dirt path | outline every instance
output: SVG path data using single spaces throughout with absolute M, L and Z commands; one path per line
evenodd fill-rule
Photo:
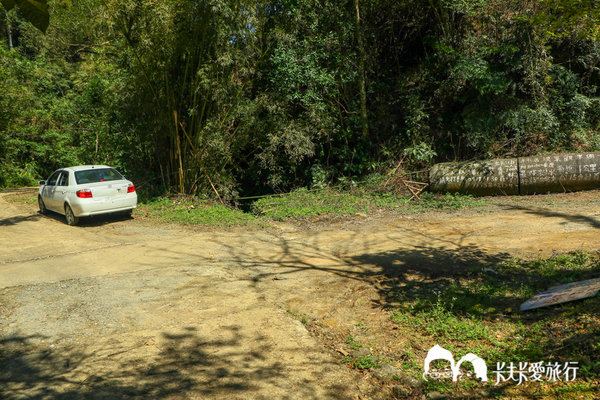
M 18 206 L 4 201 L 9 192 L 0 193 L 0 349 L 0 398 L 167 398 L 171 399 L 270 398 L 309 399 L 377 398 L 384 393 L 339 362 L 339 356 L 315 338 L 286 309 L 305 314 L 341 332 L 351 329 L 360 313 L 374 313 L 386 319 L 378 283 L 384 274 L 402 281 L 452 279 L 454 268 L 482 268 L 482 264 L 515 256 L 528 257 L 578 249 L 599 250 L 600 191 L 583 193 L 493 200 L 493 205 L 462 212 L 401 216 L 385 213 L 342 220 L 317 220 L 303 225 L 279 224 L 267 230 L 197 231 L 178 227 L 157 225 L 139 218 L 126 220 L 115 218 L 85 223 L 80 227 L 68 227 L 60 216 L 40 216 L 34 206 Z

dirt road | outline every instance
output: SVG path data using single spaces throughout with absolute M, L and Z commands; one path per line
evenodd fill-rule
M 578 249 L 599 250 L 600 191 L 571 194 L 492 200 L 492 205 L 455 213 L 443 212 L 404 216 L 388 213 L 292 224 L 275 224 L 269 229 L 216 231 L 161 225 L 139 218 L 89 221 L 76 228 L 66 225 L 61 216 L 41 216 L 35 207 L 10 204 L 4 198 L 13 192 L 0 192 L 0 383 L 0 399 L 41 398 L 131 398 L 206 399 L 239 398 L 334 399 L 380 397 L 385 393 L 339 362 L 339 356 L 315 338 L 290 313 L 302 313 L 342 332 L 352 329 L 360 312 L 385 316 L 376 283 L 384 274 L 396 276 L 400 281 L 452 279 L 452 268 L 481 268 L 482 264 L 515 256 L 528 257 Z

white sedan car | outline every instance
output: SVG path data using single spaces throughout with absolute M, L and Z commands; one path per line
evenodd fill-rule
M 137 195 L 133 183 L 125 178 L 117 171 L 109 166 L 101 165 L 89 165 L 87 166 L 78 166 L 60 169 L 56 171 L 45 181 L 39 181 L 40 187 L 38 197 L 40 213 L 45 215 L 48 210 L 64 214 L 69 225 L 77 225 L 81 217 L 117 212 L 126 212 L 130 214 L 137 205 Z

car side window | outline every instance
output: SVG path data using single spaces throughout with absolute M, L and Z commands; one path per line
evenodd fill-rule
M 46 183 L 47 186 L 55 186 L 57 183 L 58 177 L 61 171 L 55 171 L 48 179 Z
M 69 176 L 69 172 L 67 171 L 63 171 L 59 179 L 58 180 L 58 186 L 68 186 Z

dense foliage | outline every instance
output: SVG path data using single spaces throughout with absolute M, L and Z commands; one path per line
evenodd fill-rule
M 436 161 L 521 155 L 560 150 L 600 150 L 599 42 L 596 38 L 597 9 L 569 8 L 569 0 L 500 1 L 496 0 L 325 0 L 261 0 L 249 3 L 241 0 L 138 0 L 127 2 L 112 0 L 50 1 L 50 26 L 44 35 L 25 21 L 17 8 L 0 12 L 0 186 L 25 185 L 47 176 L 55 168 L 69 164 L 107 163 L 123 170 L 130 177 L 174 190 L 232 198 L 240 193 L 256 194 L 330 182 L 380 172 L 395 165 L 403 157 L 421 165 Z

